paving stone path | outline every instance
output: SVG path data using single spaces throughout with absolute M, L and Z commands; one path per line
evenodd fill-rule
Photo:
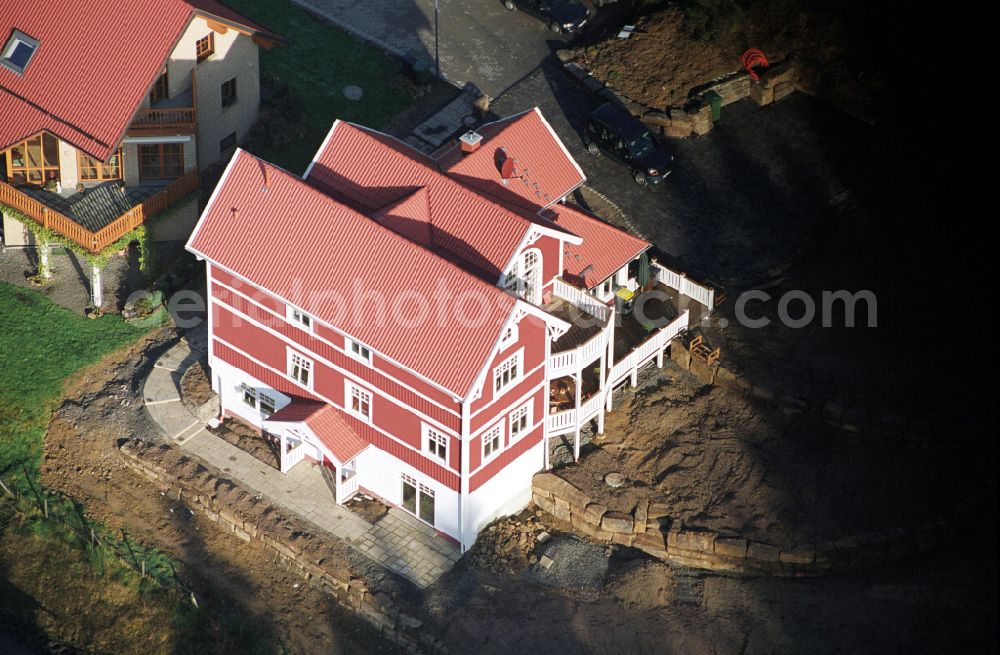
M 373 524 L 336 503 L 333 491 L 328 486 L 318 465 L 304 461 L 284 474 L 206 430 L 205 425 L 210 416 L 195 416 L 180 401 L 179 383 L 184 371 L 205 353 L 204 331 L 192 331 L 179 343 L 161 356 L 143 386 L 143 396 L 147 410 L 156 424 L 180 447 L 275 502 L 350 544 L 354 549 L 387 568 L 409 579 L 422 588 L 427 587 L 453 566 L 460 556 L 460 550 L 428 526 L 398 508 L 393 508 Z

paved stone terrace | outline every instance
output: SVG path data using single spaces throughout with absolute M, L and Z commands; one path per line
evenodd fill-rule
M 333 492 L 328 486 L 317 463 L 302 462 L 285 475 L 204 429 L 209 416 L 197 417 L 180 402 L 179 383 L 184 371 L 204 354 L 204 332 L 191 332 L 190 336 L 165 353 L 156 363 L 143 388 L 143 396 L 148 413 L 170 438 L 182 448 L 280 505 L 349 543 L 352 548 L 423 588 L 428 586 L 453 566 L 460 556 L 459 548 L 439 535 L 431 528 L 398 508 L 393 508 L 373 524 L 336 503 Z

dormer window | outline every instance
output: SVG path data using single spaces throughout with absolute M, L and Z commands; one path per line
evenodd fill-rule
M 15 29 L 0 53 L 0 64 L 22 76 L 39 47 L 39 41 Z
M 309 315 L 291 306 L 287 306 L 287 316 L 288 320 L 297 326 L 307 331 L 312 331 L 312 320 Z

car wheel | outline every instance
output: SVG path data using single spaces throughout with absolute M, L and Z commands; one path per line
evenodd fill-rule
M 596 156 L 600 155 L 600 150 L 595 142 L 591 142 L 587 144 L 587 149 L 590 154 Z
M 504 3 L 505 8 L 511 11 L 515 10 L 515 6 L 512 0 L 506 0 Z
M 550 29 L 554 34 L 558 34 L 562 33 L 562 27 L 559 23 L 553 22 L 549 26 Z
M 633 177 L 636 183 L 641 186 L 645 186 L 647 184 L 647 180 L 646 175 L 640 171 L 636 171 L 633 173 Z

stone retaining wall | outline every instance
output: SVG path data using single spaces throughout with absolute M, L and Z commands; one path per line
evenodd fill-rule
M 710 91 L 720 95 L 722 107 L 747 97 L 762 106 L 781 100 L 800 88 L 796 67 L 787 61 L 775 64 L 762 73 L 759 81 L 753 81 L 745 71 L 737 71 L 717 81 L 693 90 L 689 99 L 683 106 L 656 108 L 649 107 L 622 95 L 593 76 L 575 61 L 576 53 L 570 50 L 561 50 L 556 53 L 567 73 L 588 91 L 617 104 L 642 121 L 655 134 L 676 138 L 681 138 L 706 134 L 711 131 L 714 125 L 710 104 L 706 97 Z
M 166 493 L 182 502 L 193 511 L 198 511 L 249 546 L 272 551 L 289 570 L 294 570 L 312 585 L 335 597 L 338 603 L 376 627 L 386 638 L 411 652 L 447 653 L 447 648 L 421 620 L 405 613 L 383 592 L 371 593 L 363 579 L 352 575 L 348 560 L 348 546 L 331 536 L 316 533 L 312 525 L 302 519 L 285 513 L 217 471 L 185 455 L 170 445 L 155 445 L 134 439 L 121 445 L 118 452 L 127 466 L 155 483 Z
M 608 510 L 606 506 L 593 501 L 582 491 L 553 473 L 539 473 L 533 477 L 533 501 L 539 508 L 561 520 L 570 522 L 576 530 L 597 541 L 636 548 L 656 558 L 695 568 L 721 571 L 782 576 L 820 575 L 830 571 L 865 566 L 884 561 L 897 559 L 928 551 L 949 540 L 956 533 L 951 522 L 943 520 L 927 523 L 915 529 L 894 529 L 819 543 L 780 546 L 746 539 L 738 536 L 683 526 L 669 516 L 669 505 L 641 498 L 629 513 Z M 972 507 L 974 498 L 964 504 Z

